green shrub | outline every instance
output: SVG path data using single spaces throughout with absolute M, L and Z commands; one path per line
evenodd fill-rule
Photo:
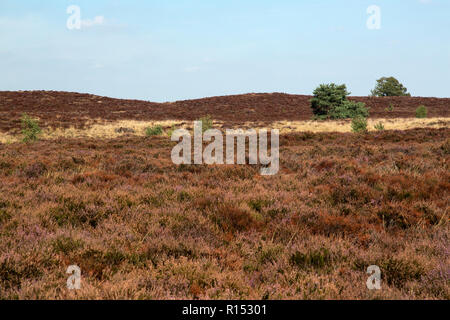
M 394 111 L 394 106 L 391 102 L 389 105 L 389 107 L 385 108 L 385 111 L 391 112 Z
M 380 122 L 378 123 L 373 127 L 378 131 L 384 131 L 385 129 L 384 124 L 382 122 Z
M 33 142 L 38 140 L 38 136 L 41 132 L 41 128 L 40 128 L 37 120 L 33 119 L 26 114 L 23 114 L 21 120 L 22 133 L 24 137 L 23 138 L 23 142 L 27 143 L 29 142 Z
M 367 128 L 367 119 L 359 116 L 360 117 L 357 117 L 353 118 L 351 125 L 352 129 L 353 132 L 358 133 L 364 133 L 368 131 Z
M 177 130 L 177 129 L 175 125 L 171 125 L 173 126 L 167 131 L 167 135 L 171 138 L 173 133 L 175 133 L 173 132 Z
M 146 136 L 154 136 L 161 135 L 163 133 L 163 129 L 162 126 L 158 125 L 157 126 L 149 127 L 146 130 Z
M 341 85 L 337 85 L 333 83 L 329 84 L 322 84 L 317 88 L 313 91 L 314 97 L 310 100 L 314 115 L 321 116 L 329 114 L 330 110 L 341 105 L 346 99 L 346 98 L 350 93 L 348 92 L 345 84 Z
M 416 110 L 416 118 L 427 118 L 427 109 L 424 105 L 420 105 Z
M 411 95 L 407 92 L 407 88 L 404 87 L 396 78 L 392 77 L 383 77 L 377 80 L 377 84 L 374 90 L 371 91 L 371 95 L 381 97 L 386 96 L 409 96 Z
M 334 107 L 330 110 L 329 115 L 331 119 L 345 119 L 354 118 L 360 116 L 365 118 L 369 116 L 369 109 L 365 107 L 365 104 L 361 102 L 357 102 L 346 100 L 341 104 Z
M 197 121 L 201 121 L 202 123 L 202 131 L 203 133 L 208 130 L 212 128 L 213 126 L 213 122 L 210 116 L 208 115 L 206 116 L 201 118 Z

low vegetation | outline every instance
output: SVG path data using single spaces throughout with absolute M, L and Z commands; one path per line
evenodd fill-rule
M 368 131 L 367 126 L 367 118 L 360 116 L 358 116 L 352 119 L 351 127 L 353 132 L 356 133 L 365 133 Z
M 201 165 L 175 166 L 170 159 L 170 150 L 176 144 L 165 137 L 155 136 L 151 140 L 126 135 L 113 139 L 78 138 L 47 141 L 40 140 L 26 146 L 19 143 L 0 146 L 0 299 L 318 299 L 450 299 L 448 268 L 450 261 L 448 246 L 450 234 L 448 199 L 450 195 L 449 144 L 450 128 L 370 132 L 364 135 L 345 133 L 294 133 L 280 136 L 280 172 L 277 176 L 261 177 L 257 166 L 244 165 L 212 166 Z M 382 290 L 367 290 L 367 265 L 378 264 L 382 273 Z M 82 270 L 81 290 L 67 291 L 67 266 L 77 264 Z
M 157 126 L 149 127 L 146 130 L 146 136 L 155 136 L 162 135 L 163 133 L 163 129 L 161 125 L 155 125 Z
M 202 123 L 202 129 L 203 133 L 208 130 L 212 128 L 213 126 L 213 121 L 210 115 L 206 115 L 208 116 L 203 117 L 198 120 L 199 121 Z
M 377 123 L 374 127 L 374 129 L 378 131 L 381 131 L 385 130 L 385 127 L 383 123 L 381 122 Z
M 428 111 L 426 107 L 423 105 L 419 106 L 416 110 L 416 118 L 427 118 Z

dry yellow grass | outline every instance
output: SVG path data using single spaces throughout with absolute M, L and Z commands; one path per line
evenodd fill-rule
M 178 128 L 192 128 L 192 122 L 188 121 L 174 120 L 154 121 L 120 120 L 121 121 L 110 122 L 98 121 L 83 129 L 71 128 L 44 129 L 40 138 L 46 140 L 51 140 L 63 137 L 66 138 L 102 138 L 106 139 L 115 138 L 124 134 L 116 131 L 120 128 L 126 128 L 134 130 L 133 136 L 144 136 L 146 128 L 158 125 L 162 126 L 166 132 L 174 126 Z M 351 120 L 318 121 L 309 120 L 305 121 L 277 121 L 269 125 L 261 123 L 247 122 L 237 127 L 250 128 L 262 128 L 279 129 L 281 133 L 304 132 L 351 132 Z M 438 128 L 449 127 L 450 123 L 450 118 L 443 117 L 439 118 L 429 118 L 425 119 L 409 118 L 383 119 L 368 119 L 368 131 L 375 131 L 374 126 L 379 123 L 383 124 L 386 130 L 406 130 L 418 128 Z M 0 132 L 0 142 L 5 144 L 17 142 L 21 140 L 20 136 Z M 222 127 L 223 123 L 219 121 L 214 121 L 214 127 Z
M 280 133 L 300 132 L 304 132 L 308 131 L 313 132 L 351 132 L 351 120 L 315 121 L 310 120 L 306 121 L 284 121 L 274 122 L 270 128 L 280 129 Z M 418 128 L 439 128 L 448 127 L 450 124 L 450 118 L 429 118 L 425 119 L 411 118 L 398 118 L 394 119 L 368 119 L 368 127 L 369 131 L 375 131 L 375 125 L 381 122 L 384 126 L 385 130 L 406 130 Z

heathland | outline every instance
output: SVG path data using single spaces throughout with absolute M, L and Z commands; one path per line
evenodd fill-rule
M 450 99 L 402 97 L 351 97 L 370 106 L 369 133 L 352 134 L 349 121 L 312 121 L 308 96 L 280 94 L 253 94 L 164 103 L 124 100 L 74 93 L 48 92 L 0 92 L 0 298 L 39 299 L 186 299 L 418 299 L 450 299 L 449 193 L 450 189 Z M 166 134 L 176 126 L 192 127 L 192 121 L 210 114 L 214 127 L 263 127 L 280 129 L 280 172 L 274 176 L 261 176 L 257 165 L 174 165 L 169 157 L 174 144 Z M 42 133 L 36 142 L 21 143 L 21 118 L 24 113 L 39 120 Z M 69 265 L 79 265 L 82 273 L 81 290 L 68 290 L 66 269 Z M 378 265 L 382 273 L 382 290 L 367 290 L 368 265 Z M 428 119 L 415 119 L 415 109 L 424 104 L 428 110 Z M 145 135 L 146 127 L 160 124 L 163 130 L 161 135 Z M 384 123 L 385 130 L 373 130 L 373 124 Z

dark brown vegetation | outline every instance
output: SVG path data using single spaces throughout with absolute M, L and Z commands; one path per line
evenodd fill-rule
M 300 133 L 282 136 L 280 142 L 280 174 L 269 177 L 260 176 L 257 166 L 174 166 L 169 158 L 173 143 L 163 137 L 126 137 L 110 140 L 64 139 L 24 144 L 0 145 L 0 298 L 137 298 L 160 299 L 175 298 L 290 299 L 329 298 L 336 299 L 409 298 L 450 299 L 449 203 L 450 179 L 450 129 L 389 131 L 364 135 L 325 133 L 320 134 Z M 257 116 L 251 111 L 254 107 L 259 117 L 266 118 L 264 111 L 276 96 L 278 109 L 301 118 L 302 105 L 309 118 L 308 97 L 274 94 L 198 100 L 163 106 L 144 102 L 128 102 L 84 95 L 41 93 L 1 93 L 2 112 L 12 107 L 17 117 L 24 111 L 40 116 L 47 121 L 56 121 L 52 110 L 59 110 L 61 124 L 68 124 L 80 115 L 111 119 L 130 116 L 134 118 L 183 116 L 197 118 L 207 103 L 209 112 L 234 122 L 240 116 L 229 111 L 237 108 L 250 119 Z M 373 264 L 380 266 L 382 273 L 382 291 L 369 291 L 366 287 L 366 267 Z M 66 289 L 66 267 L 78 264 L 82 271 L 82 289 L 76 292 Z M 435 115 L 442 116 L 446 99 L 420 101 Z M 382 115 L 380 100 L 366 98 L 369 106 L 380 104 L 372 114 Z M 404 102 L 419 104 L 412 98 L 400 98 Z M 393 97 L 397 112 L 402 116 L 402 109 Z M 272 110 L 267 119 L 274 120 L 278 114 Z M 7 129 L 10 123 L 3 122 L 2 129 Z M 111 113 L 114 108 L 125 113 Z
M 81 127 L 94 121 L 103 120 L 111 121 L 124 119 L 145 120 L 195 120 L 206 115 L 213 115 L 214 120 L 220 120 L 228 124 L 242 123 L 246 121 L 271 122 L 281 120 L 309 120 L 312 116 L 310 102 L 311 96 L 276 93 L 268 94 L 251 94 L 216 97 L 167 103 L 156 103 L 134 100 L 115 99 L 86 94 L 62 92 L 39 91 L 23 92 L 0 92 L 0 131 L 13 131 L 20 127 L 20 118 L 23 112 L 40 119 L 42 127 L 68 127 L 72 126 Z M 370 110 L 370 118 L 414 118 L 416 108 L 420 105 L 425 105 L 428 109 L 428 117 L 450 117 L 450 98 L 390 97 L 353 97 L 349 100 L 363 101 Z M 392 104 L 393 109 L 389 109 Z

